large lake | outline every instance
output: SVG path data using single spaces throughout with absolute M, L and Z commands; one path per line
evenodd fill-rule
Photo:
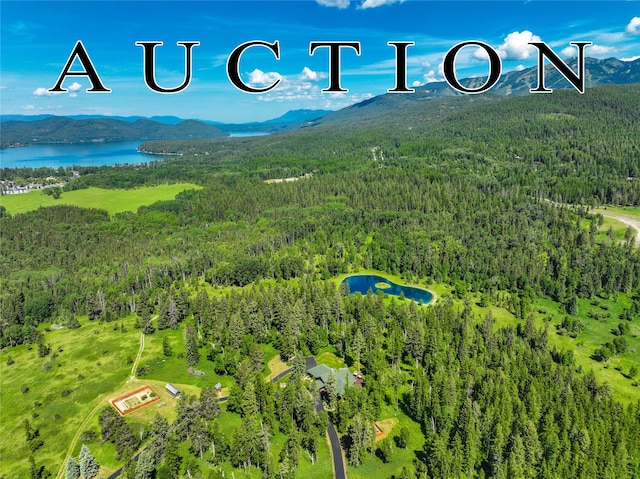
M 366 296 L 369 289 L 374 293 L 380 291 L 386 294 L 397 296 L 403 295 L 405 298 L 413 300 L 419 303 L 428 304 L 433 300 L 433 294 L 427 290 L 420 288 L 397 284 L 381 276 L 368 274 L 362 274 L 358 275 L 353 275 L 348 277 L 343 280 L 342 284 L 348 284 L 350 294 L 358 292 Z M 379 288 L 375 285 L 380 283 L 384 283 L 389 287 L 383 288 Z
M 0 165 L 4 168 L 20 168 L 25 167 L 36 168 L 44 166 L 48 167 L 87 166 L 97 166 L 121 164 L 135 164 L 161 160 L 163 156 L 146 154 L 136 151 L 140 141 L 88 143 L 76 144 L 59 144 L 37 145 L 15 148 L 11 148 L 0 150 Z
M 143 163 L 154 161 L 160 161 L 165 158 L 161 155 L 150 155 L 136 151 L 142 141 L 126 141 L 122 142 L 85 143 L 71 144 L 54 144 L 34 145 L 16 148 L 9 148 L 0 150 L 0 168 L 27 168 L 50 167 L 54 168 L 76 166 L 106 166 Z M 266 133 L 252 132 L 230 132 L 230 137 L 262 136 Z

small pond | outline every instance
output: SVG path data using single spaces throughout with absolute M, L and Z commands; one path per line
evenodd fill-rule
M 405 298 L 413 300 L 419 303 L 428 304 L 433 300 L 433 294 L 427 290 L 419 288 L 397 284 L 381 276 L 369 274 L 360 274 L 350 276 L 344 279 L 342 284 L 347 284 L 349 288 L 351 294 L 358 292 L 365 296 L 370 288 L 375 294 L 378 290 L 386 294 L 397 296 L 403 294 Z M 382 283 L 388 287 L 381 288 Z

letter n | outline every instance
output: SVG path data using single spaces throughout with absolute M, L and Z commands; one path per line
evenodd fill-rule
M 66 92 L 67 90 L 62 88 L 62 84 L 67 76 L 87 76 L 92 84 L 92 88 L 85 90 L 88 92 L 111 92 L 111 89 L 106 88 L 101 81 L 98 74 L 91 61 L 81 41 L 78 41 L 75 46 L 65 66 L 54 87 L 48 90 L 50 92 Z M 71 68 L 76 59 L 77 58 L 84 69 L 83 71 L 70 71 Z
M 554 90 L 545 87 L 545 81 L 544 58 L 546 57 L 551 63 L 562 75 L 566 79 L 582 94 L 585 92 L 585 74 L 584 51 L 584 47 L 593 44 L 590 42 L 570 42 L 570 44 L 578 47 L 578 74 L 574 73 L 544 42 L 529 42 L 529 44 L 535 46 L 538 50 L 538 86 L 534 89 L 530 89 L 530 93 L 550 93 Z

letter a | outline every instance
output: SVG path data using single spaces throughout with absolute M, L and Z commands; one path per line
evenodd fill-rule
M 111 89 L 106 88 L 102 83 L 81 41 L 78 41 L 75 46 L 65 66 L 54 87 L 48 90 L 50 92 L 66 92 L 67 90 L 62 88 L 62 84 L 67 76 L 87 76 L 92 84 L 92 88 L 85 90 L 88 92 L 111 92 Z M 76 58 L 79 60 L 84 70 L 82 71 L 70 71 L 71 68 Z

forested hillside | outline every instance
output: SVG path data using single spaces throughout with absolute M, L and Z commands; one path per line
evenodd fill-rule
M 82 169 L 71 185 L 113 187 L 188 181 L 204 187 L 112 218 L 104 211 L 58 205 L 0 219 L 0 339 L 4 372 L 33 361 L 64 365 L 64 351 L 55 352 L 53 325 L 122 335 L 125 323 L 157 343 L 157 355 L 143 359 L 143 372 L 156 381 L 170 382 L 169 370 L 205 395 L 181 399 L 169 422 L 142 422 L 143 433 L 128 442 L 100 429 L 103 441 L 92 443 L 114 466 L 127 464 L 126 478 L 140 477 L 127 459 L 139 446 L 160 477 L 241 477 L 323 477 L 315 458 L 324 442 L 325 416 L 312 410 L 313 383 L 302 381 L 301 358 L 330 353 L 364 375 L 364 388 L 348 388 L 343 399 L 328 398 L 328 416 L 341 435 L 350 477 L 413 478 L 635 478 L 640 476 L 640 391 L 637 378 L 640 313 L 640 251 L 631 235 L 599 234 L 603 218 L 567 204 L 640 204 L 640 85 L 625 85 L 506 99 L 493 97 L 434 100 L 401 108 L 357 122 L 328 124 L 261 138 L 156 142 L 143 145 L 148 151 L 182 153 L 181 157 L 140 167 Z M 28 474 L 27 458 L 55 473 L 64 458 L 45 408 L 34 417 L 33 395 L 39 384 L 24 377 L 10 392 L 28 399 L 14 414 L 41 427 L 44 444 L 34 448 L 34 432 L 15 431 L 14 471 Z M 441 292 L 434 306 L 422 306 L 382 295 L 353 296 L 338 285 L 344 274 L 373 269 Z M 264 380 L 265 350 L 294 364 L 293 380 L 273 389 Z M 197 416 L 216 377 L 231 388 L 228 402 L 206 417 Z M 577 311 L 590 302 L 600 310 L 589 314 L 594 325 L 614 323 L 616 329 L 594 339 Z M 374 442 L 373 422 L 395 417 L 399 424 L 388 438 Z M 625 387 L 615 390 L 591 369 L 604 363 Z M 577 337 L 576 350 L 557 350 L 550 336 Z M 73 377 L 66 380 L 68 401 L 86 387 Z M 166 338 L 180 354 L 161 353 Z M 298 178 L 274 185 L 265 179 Z
M 114 119 L 74 119 L 56 116 L 29 122 L 17 121 L 8 121 L 2 122 L 2 140 L 0 144 L 0 148 L 22 146 L 31 144 L 70 143 L 104 141 L 203 138 L 211 138 L 224 136 L 228 134 L 211 125 L 192 120 L 183 121 L 175 125 L 169 125 L 146 119 L 139 119 L 133 122 Z

